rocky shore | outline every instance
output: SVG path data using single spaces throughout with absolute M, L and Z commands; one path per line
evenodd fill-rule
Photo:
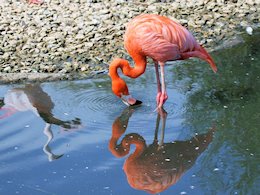
M 246 27 L 258 28 L 260 23 L 260 0 L 156 0 L 131 1 L 123 0 L 47 0 L 41 5 L 29 4 L 24 0 L 0 0 L 0 82 L 7 82 L 19 80 L 36 80 L 42 78 L 42 80 L 69 79 L 84 77 L 106 70 L 110 61 L 114 57 L 129 57 L 123 46 L 123 36 L 126 25 L 131 18 L 142 13 L 154 13 L 164 15 L 179 22 L 190 30 L 199 42 L 211 51 L 228 39 L 232 38 L 241 31 L 245 31 Z

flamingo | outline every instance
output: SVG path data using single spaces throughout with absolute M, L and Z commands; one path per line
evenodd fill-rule
M 27 1 L 31 4 L 41 4 L 45 1 L 43 0 L 29 0 Z
M 121 69 L 124 75 L 132 78 L 136 78 L 143 74 L 145 71 L 147 63 L 147 56 L 154 60 L 157 83 L 157 94 L 156 99 L 158 108 L 162 107 L 168 97 L 166 90 L 165 79 L 164 66 L 167 61 L 184 60 L 193 57 L 199 58 L 208 62 L 215 73 L 217 72 L 217 68 L 213 60 L 206 50 L 198 43 L 190 32 L 184 27 L 178 23 L 164 16 L 153 14 L 144 14 L 136 17 L 128 23 L 124 37 L 124 44 L 125 48 L 132 58 L 135 64 L 132 68 L 127 60 L 119 58 L 114 59 L 109 66 L 109 73 L 112 83 L 112 90 L 115 95 L 121 98 L 122 101 L 128 106 L 140 104 L 141 102 L 130 95 L 126 82 L 118 74 L 117 70 Z M 160 65 L 161 81 L 160 83 L 159 69 L 158 65 Z

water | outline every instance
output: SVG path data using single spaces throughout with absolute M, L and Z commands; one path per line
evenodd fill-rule
M 148 67 L 146 73 L 138 79 L 126 79 L 130 90 L 137 98 L 143 101 L 143 105 L 132 109 L 127 109 L 111 92 L 109 78 L 105 75 L 91 80 L 59 82 L 35 84 L 23 84 L 1 85 L 0 90 L 1 104 L 0 121 L 0 194 L 119 194 L 145 194 L 149 193 L 170 194 L 259 194 L 259 143 L 260 93 L 259 46 L 260 36 L 258 35 L 246 37 L 247 42 L 232 48 L 215 52 L 213 56 L 219 69 L 218 73 L 214 74 L 206 63 L 199 60 L 182 61 L 166 67 L 167 77 L 167 87 L 169 98 L 160 115 L 154 112 L 155 107 L 156 86 L 154 68 Z

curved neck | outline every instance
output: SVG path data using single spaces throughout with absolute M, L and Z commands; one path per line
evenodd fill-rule
M 135 63 L 135 67 L 131 67 L 128 61 L 123 59 L 118 58 L 113 60 L 109 67 L 109 74 L 112 80 L 120 78 L 118 74 L 117 69 L 119 68 L 122 70 L 123 74 L 127 76 L 132 78 L 136 78 L 140 76 L 140 75 L 144 73 L 146 66 L 146 57 L 140 56 L 133 58 Z
M 146 148 L 146 144 L 144 139 L 143 138 L 143 137 L 138 134 L 134 133 L 130 133 L 132 134 L 127 134 L 122 140 L 120 144 L 117 145 L 117 140 L 118 142 L 119 137 L 113 137 L 110 139 L 109 148 L 113 155 L 114 155 L 117 157 L 122 157 L 128 154 L 130 150 L 130 147 L 133 143 L 136 147 L 136 148 L 134 152 L 131 156 L 130 158 L 134 158 L 134 159 L 141 155 Z

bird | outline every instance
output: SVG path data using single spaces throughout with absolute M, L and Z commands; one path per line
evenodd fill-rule
M 152 194 L 157 194 L 165 190 L 179 181 L 182 177 L 195 163 L 198 157 L 208 148 L 209 144 L 213 141 L 213 137 L 216 130 L 214 127 L 210 128 L 208 132 L 203 134 L 199 134 L 187 140 L 173 140 L 175 141 L 165 143 L 163 139 L 158 141 L 158 135 L 161 118 L 162 120 L 161 132 L 164 133 L 167 113 L 163 108 L 159 109 L 157 117 L 153 143 L 147 144 L 145 139 L 140 134 L 132 132 L 123 136 L 127 129 L 129 120 L 135 110 L 130 107 L 127 107 L 118 118 L 116 118 L 112 126 L 112 135 L 109 144 L 109 151 L 116 157 L 121 158 L 127 156 L 123 166 L 123 169 L 127 177 L 128 183 L 132 188 L 145 191 Z M 131 145 L 135 145 L 135 150 L 130 151 Z M 164 138 L 164 134 L 162 134 L 160 138 Z
M 137 16 L 128 23 L 124 37 L 124 47 L 132 58 L 134 62 L 133 68 L 127 60 L 120 58 L 113 59 L 109 66 L 109 75 L 111 79 L 113 93 L 120 98 L 128 106 L 141 104 L 142 102 L 134 98 L 129 92 L 127 84 L 119 75 L 117 70 L 121 69 L 123 74 L 131 78 L 136 78 L 143 74 L 145 71 L 147 63 L 147 57 L 152 58 L 155 66 L 157 85 L 157 97 L 156 95 L 157 108 L 161 108 L 168 98 L 165 82 L 165 73 L 164 66 L 167 61 L 184 60 L 193 57 L 199 58 L 208 62 L 215 73 L 217 72 L 217 66 L 212 58 L 203 46 L 199 44 L 191 33 L 187 29 L 177 22 L 165 16 L 154 14 L 142 14 Z M 159 65 L 160 67 L 160 76 L 159 73 Z M 161 81 L 159 80 L 161 75 Z
M 40 4 L 44 3 L 44 0 L 28 0 L 28 3 L 31 4 Z

